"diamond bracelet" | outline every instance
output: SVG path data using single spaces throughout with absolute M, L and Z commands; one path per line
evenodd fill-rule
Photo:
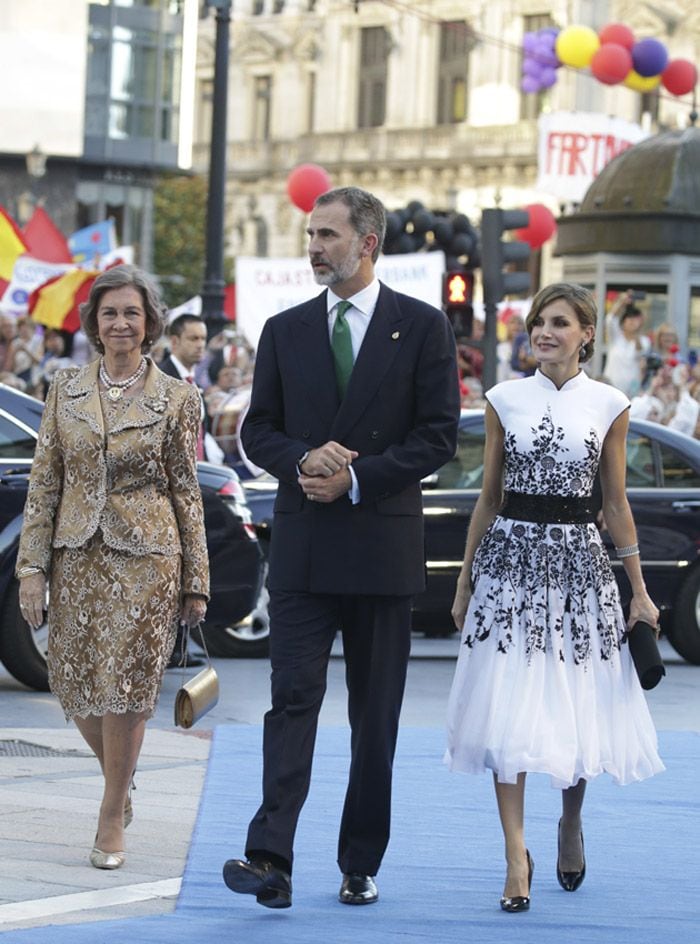
M 43 571 L 40 567 L 32 566 L 27 566 L 17 571 L 17 578 L 20 579 L 38 573 L 43 573 Z
M 618 547 L 615 548 L 617 557 L 618 559 L 622 559 L 628 557 L 639 555 L 639 548 L 638 544 L 637 544 L 627 546 L 618 548 Z

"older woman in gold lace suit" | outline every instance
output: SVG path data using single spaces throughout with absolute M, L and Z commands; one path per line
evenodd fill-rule
M 33 627 L 40 625 L 49 583 L 49 682 L 68 719 L 72 718 L 101 764 L 105 783 L 91 863 L 97 868 L 119 868 L 124 862 L 124 829 L 131 818 L 130 785 L 142 743 L 146 721 L 154 711 L 179 620 L 193 626 L 204 617 L 208 595 L 208 566 L 201 496 L 196 473 L 196 442 L 200 419 L 200 398 L 194 387 L 164 375 L 144 354 L 161 334 L 164 310 L 154 285 L 140 269 L 122 265 L 99 275 L 81 312 L 84 330 L 102 357 L 83 367 L 58 371 L 48 393 L 32 471 L 17 564 L 22 614 Z

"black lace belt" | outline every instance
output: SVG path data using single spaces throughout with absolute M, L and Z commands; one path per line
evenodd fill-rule
M 575 524 L 595 522 L 595 514 L 592 497 L 569 497 L 528 494 L 507 491 L 502 509 L 499 513 L 501 517 L 533 522 L 566 524 L 570 523 Z

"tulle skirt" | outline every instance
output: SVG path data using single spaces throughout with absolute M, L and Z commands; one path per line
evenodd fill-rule
M 619 785 L 644 779 L 664 769 L 658 754 L 656 732 L 624 638 L 624 624 L 615 580 L 593 525 L 540 525 L 497 518 L 478 549 L 473 568 L 476 583 L 468 610 L 448 706 L 446 762 L 452 770 L 473 773 L 493 770 L 501 782 L 514 783 L 519 772 L 548 773 L 554 787 L 565 788 L 607 772 Z

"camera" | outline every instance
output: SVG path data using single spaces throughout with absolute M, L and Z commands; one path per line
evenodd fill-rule
M 645 356 L 646 371 L 647 375 L 655 374 L 663 365 L 664 361 L 661 355 L 655 352 L 650 353 Z

